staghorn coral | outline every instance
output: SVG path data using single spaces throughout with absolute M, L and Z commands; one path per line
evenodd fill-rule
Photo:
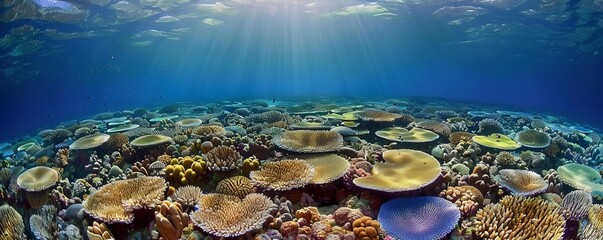
M 488 119 L 484 119 L 479 122 L 478 123 L 479 128 L 478 133 L 482 135 L 488 135 L 496 133 L 503 133 L 504 129 L 501 123 L 493 119 L 492 119 L 486 118 Z
M 254 230 L 260 229 L 271 213 L 277 207 L 269 198 L 261 194 L 253 193 L 248 195 L 243 199 L 228 197 L 224 197 L 218 201 L 213 201 L 213 204 L 205 204 L 197 211 L 193 212 L 190 216 L 194 224 L 206 232 L 219 237 L 234 237 L 239 236 Z
M 579 190 L 575 190 L 567 194 L 563 199 L 560 205 L 561 212 L 565 219 L 573 221 L 578 221 L 587 216 L 593 202 L 591 194 L 587 192 Z
M 394 238 L 403 239 L 438 239 L 442 238 L 452 231 L 460 218 L 460 211 L 454 203 L 438 197 L 426 196 L 428 197 L 398 198 L 386 202 L 382 205 L 378 216 L 378 220 L 381 224 L 383 230 Z
M 287 131 L 281 134 L 278 134 L 273 137 L 273 143 L 280 148 L 293 152 L 306 153 L 315 153 L 332 152 L 337 150 L 343 146 L 343 138 L 338 132 L 323 131 L 297 130 L 295 131 Z
M 26 239 L 24 234 L 25 226 L 23 220 L 21 216 L 14 208 L 6 204 L 0 207 L 0 240 Z
M 441 192 L 439 193 L 440 197 L 444 198 L 456 204 L 460 210 L 463 218 L 464 219 L 474 216 L 482 205 L 484 200 L 482 193 L 476 188 L 472 186 L 466 185 L 465 186 L 449 187 Z
M 378 240 L 381 226 L 379 222 L 367 216 L 364 216 L 354 221 L 352 225 L 354 234 L 358 240 Z
M 95 218 L 107 223 L 131 223 L 134 218 L 132 211 L 136 209 L 145 208 L 153 208 L 157 205 L 161 204 L 166 187 L 165 182 L 162 178 L 152 177 L 138 177 L 138 178 L 116 181 L 103 186 L 97 191 L 89 195 L 83 204 L 85 211 Z
M 193 208 L 196 205 L 201 201 L 202 193 L 200 188 L 195 186 L 188 185 L 186 186 L 182 186 L 176 189 L 175 193 L 171 196 L 172 200 L 179 203 L 187 209 Z
M 548 184 L 541 176 L 534 172 L 526 170 L 504 169 L 499 171 L 499 174 L 495 176 L 494 180 L 502 186 L 510 190 L 514 195 L 523 196 L 532 196 L 544 192 L 548 188 Z
M 250 175 L 253 185 L 272 190 L 281 191 L 302 187 L 309 183 L 312 179 L 315 173 L 315 171 L 311 165 L 302 160 L 282 160 L 282 161 L 266 163 L 259 171 L 252 171 Z
M 177 240 L 181 238 L 183 233 L 184 228 L 188 227 L 189 223 L 189 217 L 187 213 L 183 213 L 182 206 L 178 203 L 173 203 L 168 201 L 164 201 L 159 208 L 158 212 L 155 216 L 155 221 L 158 231 L 164 240 Z
M 240 154 L 232 148 L 224 146 L 218 146 L 209 151 L 205 156 L 205 161 L 206 159 L 208 169 L 212 171 L 227 171 L 231 170 L 236 169 L 239 163 L 242 158 Z
M 474 224 L 478 236 L 483 239 L 561 239 L 564 233 L 564 227 L 565 221 L 556 204 L 548 202 L 540 198 L 527 198 L 519 196 L 506 196 L 497 204 L 491 204 L 486 206 L 478 211 L 476 217 Z

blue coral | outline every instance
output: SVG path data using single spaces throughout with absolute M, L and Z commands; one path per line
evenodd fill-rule
M 454 203 L 438 197 L 426 196 L 425 197 L 403 198 L 394 199 L 384 203 L 381 207 L 378 217 L 378 221 L 382 224 L 382 229 L 394 238 L 403 240 L 407 239 L 412 240 L 423 240 L 440 239 L 444 237 L 454 229 L 460 218 L 460 211 Z

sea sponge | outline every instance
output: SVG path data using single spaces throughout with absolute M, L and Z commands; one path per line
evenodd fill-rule
M 541 176 L 534 172 L 526 170 L 504 169 L 499 171 L 498 175 L 496 175 L 494 179 L 502 186 L 510 190 L 514 195 L 523 196 L 532 196 L 544 192 L 548 188 L 548 184 Z
M 280 148 L 290 151 L 302 153 L 315 153 L 332 152 L 337 150 L 343 146 L 343 138 L 338 132 L 324 131 L 296 130 L 294 131 L 288 131 L 278 134 L 273 137 L 273 143 Z
M 253 186 L 249 178 L 242 176 L 235 176 L 221 180 L 216 187 L 216 193 L 220 193 L 223 194 L 236 196 L 240 198 L 243 198 L 254 191 Z
M 438 197 L 424 196 L 426 197 L 397 198 L 386 202 L 382 205 L 378 215 L 378 220 L 381 224 L 382 229 L 391 236 L 398 239 L 439 239 L 444 237 L 455 228 L 460 217 L 460 212 L 455 204 L 447 200 Z
M 438 194 L 444 198 L 456 204 L 459 209 L 460 209 L 463 219 L 465 219 L 475 215 L 480 207 L 482 206 L 484 199 L 483 194 L 476 188 L 472 186 L 468 185 L 463 186 L 449 187 Z
M 474 142 L 482 146 L 501 150 L 514 150 L 522 146 L 509 137 L 505 135 L 499 134 L 490 134 L 492 135 L 484 136 L 476 136 L 472 137 L 473 142 Z
M 175 193 L 171 196 L 172 200 L 179 203 L 187 209 L 193 208 L 195 206 L 200 203 L 202 195 L 201 189 L 199 187 L 195 186 L 188 185 L 186 186 L 182 186 L 176 189 Z
M 516 141 L 522 145 L 527 147 L 534 148 L 545 148 L 550 145 L 551 141 L 551 140 L 550 136 L 546 133 L 531 129 L 527 129 L 529 130 L 524 130 L 517 133 L 516 132 L 515 141 Z
M 383 138 L 391 141 L 402 142 L 418 143 L 431 142 L 439 138 L 439 135 L 431 131 L 419 128 L 414 128 L 409 131 L 407 129 L 399 127 L 392 127 L 386 128 L 375 132 L 375 135 L 381 138 Z
M 20 214 L 12 207 L 8 205 L 4 204 L 4 205 L 0 207 L 0 240 L 26 239 L 24 232 L 25 226 L 22 218 Z
M 312 165 L 315 170 L 315 174 L 310 183 L 315 184 L 322 184 L 329 183 L 341 178 L 346 173 L 350 166 L 350 163 L 346 159 L 335 154 L 314 154 L 310 155 L 305 155 L 291 156 L 291 157 L 303 160 Z
M 231 170 L 236 169 L 242 158 L 241 156 L 237 151 L 230 147 L 222 146 L 218 146 L 209 151 L 205 156 L 205 159 L 207 163 L 208 169 L 212 171 L 227 171 Z
M 381 110 L 373 109 L 366 109 L 364 110 L 355 112 L 353 115 L 359 119 L 363 121 L 380 122 L 393 122 L 402 116 L 399 114 L 386 112 Z
M 152 177 L 138 177 L 138 178 L 116 181 L 103 186 L 97 191 L 89 195 L 83 204 L 85 211 L 95 218 L 107 223 L 131 223 L 134 218 L 132 211 L 135 209 L 146 208 L 152 209 L 161 203 L 164 197 L 164 193 L 166 188 L 165 182 L 162 178 Z
M 587 216 L 589 211 L 591 208 L 593 200 L 591 194 L 587 192 L 580 190 L 575 190 L 565 195 L 560 205 L 562 214 L 565 219 L 573 221 L 578 221 Z
M 215 201 L 210 205 L 206 204 L 190 215 L 193 223 L 204 231 L 215 236 L 222 237 L 233 237 L 240 236 L 248 232 L 262 228 L 262 226 L 271 213 L 277 206 L 267 197 L 261 194 L 253 193 L 248 195 L 243 200 L 236 197 L 227 197 L 223 198 L 219 201 Z
M 415 124 L 416 127 L 424 129 L 429 130 L 443 137 L 448 137 L 451 133 L 451 129 L 446 124 L 433 120 L 424 120 Z
M 36 209 L 41 207 L 48 202 L 48 189 L 56 184 L 59 180 L 59 173 L 54 169 L 42 166 L 38 166 L 27 170 L 20 174 L 17 180 L 17 185 L 26 191 L 26 197 L 31 207 Z
M 488 119 L 486 119 L 481 120 L 478 124 L 479 128 L 478 133 L 481 135 L 489 135 L 497 133 L 503 133 L 504 131 L 503 125 L 499 122 L 493 119 L 486 118 Z
M 302 160 L 280 160 L 282 161 L 266 163 L 262 166 L 261 170 L 251 172 L 250 177 L 254 185 L 267 189 L 282 191 L 302 187 L 309 183 L 314 176 L 315 172 L 314 168 L 309 164 Z
M 106 142 L 110 137 L 110 135 L 106 134 L 96 134 L 94 135 L 90 135 L 82 137 L 78 139 L 71 144 L 69 145 L 69 149 L 72 150 L 86 150 L 95 148 L 100 146 Z
M 346 224 L 351 224 L 358 219 L 362 218 L 365 215 L 358 209 L 354 209 L 347 207 L 340 207 L 333 212 L 333 218 L 338 226 L 343 226 Z
M 189 225 L 189 218 L 188 214 L 183 212 L 182 206 L 178 203 L 172 203 L 168 201 L 164 201 L 159 208 L 158 212 L 155 216 L 155 222 L 159 233 L 163 239 L 168 240 L 176 240 L 180 239 L 183 233 L 183 229 Z
M 165 169 L 165 179 L 169 182 L 171 186 L 178 187 L 184 185 L 199 185 L 203 184 L 203 179 L 207 173 L 208 169 L 206 163 L 201 156 L 196 155 L 194 156 L 190 156 L 175 158 L 171 160 L 170 165 L 167 165 Z
M 367 216 L 364 216 L 354 221 L 352 225 L 354 234 L 356 237 L 356 239 L 363 240 L 379 240 L 379 234 L 381 226 L 379 222 Z
M 477 212 L 474 224 L 476 228 L 476 234 L 483 239 L 561 239 L 564 233 L 564 229 L 565 221 L 556 204 L 552 203 L 540 198 L 527 198 L 519 196 L 506 196 L 497 204 L 493 204 L 487 205 Z
M 386 163 L 377 162 L 372 169 L 372 175 L 356 178 L 352 181 L 356 185 L 363 188 L 386 192 L 400 192 L 417 190 L 428 185 L 433 182 L 441 175 L 440 164 L 434 157 L 426 153 L 414 150 L 403 149 L 397 150 L 388 150 L 383 152 L 382 156 Z

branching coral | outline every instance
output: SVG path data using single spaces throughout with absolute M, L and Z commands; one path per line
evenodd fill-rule
M 130 223 L 134 219 L 133 210 L 143 208 L 153 208 L 161 203 L 164 196 L 164 192 L 166 188 L 165 182 L 162 178 L 152 177 L 139 177 L 134 179 L 122 180 L 110 183 L 102 187 L 97 191 L 89 195 L 83 204 L 85 211 L 95 218 L 107 223 Z
M 226 197 L 221 199 L 210 204 L 205 203 L 199 210 L 192 213 L 191 216 L 193 223 L 204 231 L 219 237 L 234 237 L 239 236 L 254 230 L 260 229 L 266 220 L 270 216 L 270 212 L 278 207 L 267 197 L 261 194 L 252 193 L 248 195 L 242 200 L 235 197 Z
M 561 239 L 564 233 L 564 227 L 565 221 L 556 204 L 548 202 L 540 198 L 528 198 L 517 196 L 506 196 L 497 204 L 488 205 L 478 211 L 475 222 L 476 232 L 480 238 L 485 239 Z
M 268 163 L 264 164 L 261 170 L 251 172 L 250 177 L 254 185 L 267 189 L 282 191 L 302 187 L 309 183 L 312 179 L 315 173 L 314 167 L 302 160 L 283 160 L 281 161 Z
M 208 168 L 212 171 L 227 171 L 231 170 L 236 169 L 239 164 L 242 157 L 239 153 L 232 148 L 224 146 L 219 146 L 212 149 L 205 155 Z
M 476 214 L 478 210 L 483 204 L 484 198 L 481 192 L 476 188 L 472 186 L 466 185 L 465 186 L 449 187 L 441 192 L 440 196 L 456 204 L 459 209 L 460 209 L 463 219 L 468 218 Z

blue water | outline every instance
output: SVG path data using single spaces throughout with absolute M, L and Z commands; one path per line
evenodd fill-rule
M 228 0 L 216 5 L 209 1 L 192 1 L 167 7 L 134 1 L 128 4 L 111 1 L 25 1 L 2 7 L 0 57 L 0 106 L 4 115 L 0 120 L 0 141 L 10 140 L 69 120 L 87 118 L 101 112 L 156 106 L 181 101 L 202 102 L 220 99 L 279 98 L 305 96 L 392 98 L 414 96 L 424 96 L 497 105 L 502 109 L 543 112 L 564 117 L 603 129 L 603 102 L 601 98 L 603 66 L 602 7 L 591 1 L 551 1 L 541 5 L 533 1 L 498 1 L 502 6 L 470 1 L 383 1 L 376 3 L 360 1 L 298 1 L 248 1 L 247 5 Z M 176 16 L 181 20 L 172 22 L 155 22 L 166 16 Z M 360 6 L 363 10 L 349 15 L 337 16 L 350 11 L 350 6 Z M 376 5 L 386 9 L 385 13 L 370 12 Z M 478 15 L 472 8 L 480 8 Z

